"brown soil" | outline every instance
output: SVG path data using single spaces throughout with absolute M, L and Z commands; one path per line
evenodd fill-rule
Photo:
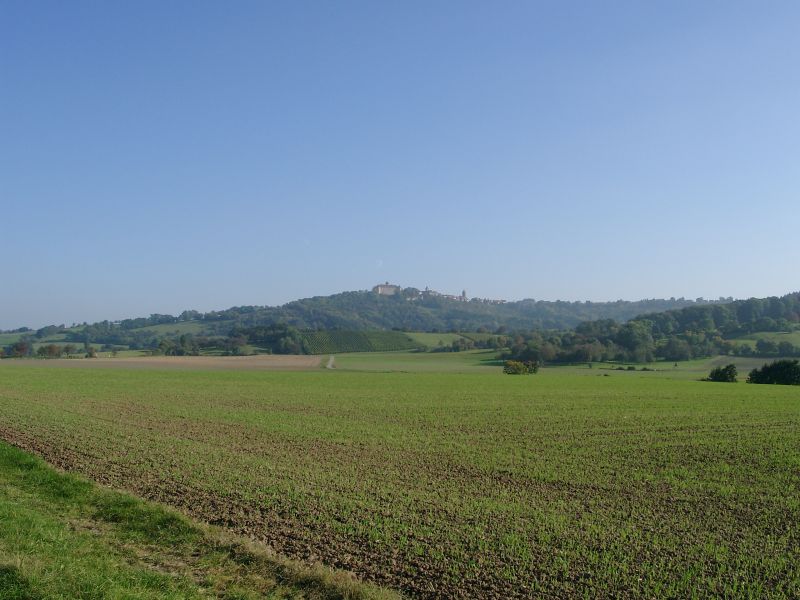
M 167 356 L 79 359 L 54 359 L 50 360 L 34 359 L 16 359 L 3 362 L 5 364 L 43 367 L 82 368 L 160 369 L 203 370 L 298 370 L 318 368 L 321 360 L 319 356 L 297 355 L 257 355 L 253 356 L 183 356 L 179 357 Z
M 448 576 L 447 563 L 430 556 L 408 556 L 401 553 L 387 554 L 386 549 L 362 538 L 337 532 L 321 523 L 312 526 L 310 517 L 323 509 L 309 504 L 304 511 L 276 512 L 232 491 L 224 494 L 162 477 L 154 472 L 137 474 L 127 465 L 117 463 L 88 449 L 48 443 L 42 436 L 0 426 L 0 438 L 22 449 L 40 456 L 56 468 L 81 474 L 103 485 L 133 493 L 140 497 L 168 505 L 191 517 L 253 540 L 282 555 L 309 565 L 322 564 L 344 572 L 357 573 L 361 580 L 398 590 L 409 597 L 424 600 L 491 598 L 522 600 L 530 597 L 528 590 L 518 584 L 500 580 L 485 572 L 454 582 Z M 503 565 L 499 563 L 485 566 L 491 572 L 499 572 Z M 311 447 L 306 450 L 324 452 L 324 448 Z

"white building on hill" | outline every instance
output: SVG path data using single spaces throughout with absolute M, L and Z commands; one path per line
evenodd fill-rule
M 389 296 L 394 295 L 400 293 L 402 288 L 398 285 L 390 284 L 388 281 L 383 284 L 379 284 L 373 287 L 371 290 L 379 295 L 384 295 Z

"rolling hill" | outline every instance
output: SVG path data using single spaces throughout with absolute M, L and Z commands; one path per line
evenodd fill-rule
M 600 303 L 526 300 L 506 303 L 459 299 L 423 294 L 411 288 L 389 297 L 369 292 L 350 292 L 295 301 L 279 307 L 239 307 L 207 313 L 187 311 L 178 316 L 165 315 L 73 326 L 48 326 L 36 331 L 0 332 L 2 355 L 9 357 L 39 355 L 43 357 L 74 356 L 102 348 L 108 351 L 145 350 L 161 354 L 318 354 L 348 352 L 410 350 L 458 351 L 463 349 L 511 346 L 512 355 L 549 361 L 634 360 L 678 360 L 722 354 L 746 356 L 797 356 L 800 352 L 796 339 L 800 314 L 800 294 L 728 302 L 679 299 Z
M 412 287 L 394 296 L 383 296 L 367 291 L 355 291 L 298 300 L 279 306 L 242 306 L 204 313 L 188 310 L 177 316 L 157 314 L 147 317 L 82 324 L 70 328 L 55 325 L 33 330 L 0 333 L 2 345 L 12 344 L 24 335 L 33 335 L 38 343 L 91 342 L 137 348 L 147 347 L 165 337 L 174 338 L 187 334 L 211 337 L 229 335 L 232 329 L 254 327 L 282 323 L 304 331 L 320 330 L 375 331 L 391 329 L 424 332 L 521 330 L 542 329 L 569 329 L 585 321 L 608 319 L 624 322 L 643 314 L 711 304 L 726 300 L 650 299 L 636 301 L 590 302 L 548 301 L 529 299 L 503 303 L 478 300 L 460 301 L 440 296 L 421 295 Z

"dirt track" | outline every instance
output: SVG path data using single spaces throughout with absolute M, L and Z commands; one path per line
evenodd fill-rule
M 134 369 L 176 369 L 199 370 L 298 370 L 318 368 L 322 359 L 318 356 L 296 355 L 258 355 L 254 356 L 192 356 L 174 357 L 166 356 L 86 359 L 17 359 L 2 361 L 2 365 L 73 368 L 111 368 Z

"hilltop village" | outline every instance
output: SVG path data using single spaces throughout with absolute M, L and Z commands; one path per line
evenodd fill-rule
M 460 295 L 443 294 L 443 293 L 433 290 L 426 286 L 423 291 L 413 287 L 405 288 L 399 285 L 393 284 L 387 282 L 375 285 L 372 289 L 373 293 L 383 296 L 393 296 L 400 295 L 411 301 L 430 298 L 439 298 L 462 302 L 480 302 L 490 304 L 505 304 L 506 300 L 499 299 L 479 298 L 468 298 L 466 290 L 462 290 Z

